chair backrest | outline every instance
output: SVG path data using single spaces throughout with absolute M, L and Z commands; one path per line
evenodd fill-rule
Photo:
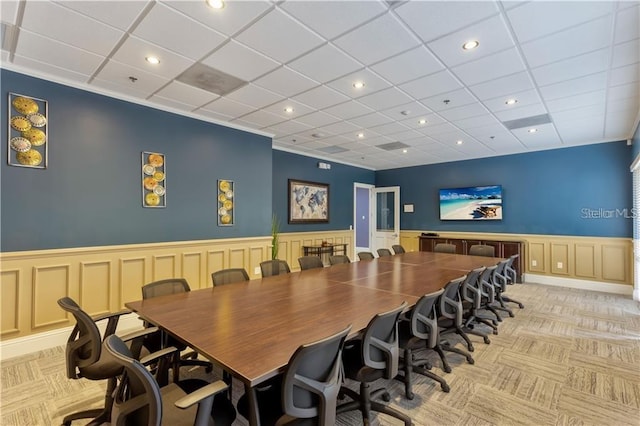
M 301 270 L 305 270 L 317 268 L 323 268 L 324 266 L 322 259 L 318 256 L 303 256 L 298 258 L 298 260 Z
M 359 260 L 371 260 L 375 258 L 375 256 L 370 252 L 360 252 L 358 253 L 357 253 Z
M 470 246 L 468 253 L 470 255 L 490 257 L 495 257 L 495 249 L 493 246 L 487 245 L 481 245 L 477 244 L 479 245 L 474 245 Z
M 504 259 L 506 260 L 499 261 L 493 273 L 492 277 L 492 281 L 494 285 L 500 287 L 504 292 L 506 289 L 507 281 L 508 281 L 505 275 L 505 269 L 510 259 Z
M 434 348 L 438 340 L 438 332 L 436 308 L 435 304 L 440 296 L 444 293 L 444 289 L 439 290 L 422 296 L 413 308 L 410 319 L 412 335 L 425 341 L 428 348 Z
M 439 313 L 445 318 L 454 320 L 456 325 L 461 326 L 462 324 L 462 304 L 459 292 L 462 284 L 466 280 L 466 275 L 450 281 L 444 288 L 444 292 L 439 299 Z
M 142 287 L 142 295 L 143 299 L 148 299 L 160 296 L 182 293 L 188 292 L 190 291 L 190 287 L 185 278 L 173 278 L 169 279 L 166 279 L 153 282 L 147 284 Z
M 405 250 L 403 246 L 401 245 L 392 245 L 392 248 L 395 254 L 400 254 L 405 253 Z
M 517 273 L 513 265 L 515 261 L 519 256 L 519 254 L 514 254 L 508 258 L 508 261 L 504 267 L 504 274 L 511 283 L 515 283 L 517 280 Z
M 387 312 L 375 315 L 368 325 L 364 333 L 362 340 L 363 361 L 366 366 L 378 370 L 384 370 L 384 378 L 391 379 L 395 377 L 398 373 L 399 352 L 398 333 L 397 324 L 400 316 L 408 304 L 404 301 L 399 307 Z
M 456 252 L 456 247 L 454 244 L 442 243 L 437 243 L 434 248 L 434 252 L 445 253 L 450 253 L 455 254 Z
M 250 279 L 248 274 L 244 268 L 228 268 L 230 269 L 225 269 L 212 273 L 212 277 L 213 285 L 216 286 L 246 281 Z
M 329 257 L 329 261 L 331 265 L 348 263 L 352 263 L 347 255 L 333 255 Z
M 492 303 L 495 299 L 495 290 L 493 284 L 493 274 L 498 265 L 491 265 L 493 266 L 486 267 L 481 275 L 478 280 L 480 285 L 480 289 L 483 297 L 487 298 L 488 303 Z
M 477 309 L 480 305 L 481 299 L 479 279 L 482 274 L 486 268 L 485 267 L 481 267 L 472 270 L 468 272 L 464 281 L 460 288 L 460 292 L 464 300 L 470 302 L 474 304 Z
M 385 248 L 379 248 L 381 249 L 377 249 L 378 256 L 381 257 L 387 256 L 391 256 L 393 255 L 389 249 Z
M 152 375 L 140 362 L 135 360 L 126 344 L 117 335 L 111 335 L 105 340 L 104 347 L 111 361 L 119 367 L 120 381 L 114 393 L 114 399 L 111 416 L 111 424 L 116 425 L 134 424 L 139 425 L 160 426 L 162 418 L 162 399 L 159 386 Z
M 288 264 L 285 260 L 280 260 L 277 259 L 273 260 L 269 260 L 261 262 L 260 266 L 262 277 L 266 277 L 283 274 L 290 273 L 290 268 Z
M 342 350 L 346 337 L 351 329 L 351 325 L 343 330 L 322 340 L 300 346 L 291 357 L 285 370 L 282 391 L 282 401 L 284 414 L 301 419 L 318 418 L 318 425 L 335 425 L 337 398 L 343 380 L 341 363 Z

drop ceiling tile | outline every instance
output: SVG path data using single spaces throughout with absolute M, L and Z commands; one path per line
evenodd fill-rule
M 420 37 L 423 41 L 427 42 L 467 26 L 500 12 L 494 2 L 472 1 L 438 2 L 421 2 L 407 2 L 399 6 L 395 10 L 402 20 L 410 26 Z
M 406 126 L 413 129 L 423 132 L 423 130 L 427 129 L 431 126 L 434 126 L 445 122 L 444 118 L 443 118 L 436 114 L 426 114 L 418 116 L 409 118 L 398 121 Z M 425 119 L 426 123 L 421 125 L 420 121 L 421 119 Z
M 258 108 L 262 108 L 273 103 L 283 100 L 282 96 L 259 87 L 252 84 L 248 84 L 233 92 L 227 95 L 226 98 Z
M 463 88 L 423 99 L 419 101 L 434 111 L 441 111 L 475 103 L 476 99 L 467 89 Z
M 286 99 L 264 108 L 264 110 L 270 112 L 279 116 L 285 119 L 296 119 L 301 116 L 308 114 L 314 111 L 313 109 L 305 105 L 295 101 L 291 99 Z M 289 113 L 284 110 L 287 108 L 293 108 L 293 112 Z
M 543 65 L 595 50 L 607 47 L 610 41 L 611 27 L 611 21 L 610 17 L 604 17 L 557 33 L 522 44 L 521 46 L 524 56 L 530 67 L 534 68 Z
M 288 120 L 268 127 L 263 130 L 276 134 L 275 135 L 280 138 L 288 134 L 290 136 L 297 133 L 302 132 L 309 131 L 312 127 L 299 122 L 295 120 Z M 291 143 L 296 143 L 292 140 L 297 138 L 295 137 L 291 137 L 287 139 Z
M 155 104 L 164 106 L 169 108 L 169 110 L 176 110 L 182 112 L 190 112 L 195 108 L 191 105 L 188 105 L 184 103 L 176 101 L 175 99 L 167 98 L 156 95 L 154 95 L 147 99 Z
M 202 60 L 204 64 L 246 81 L 251 81 L 258 77 L 271 71 L 278 67 L 279 63 L 261 54 L 250 48 L 232 40 L 218 50 Z
M 371 94 L 390 87 L 391 85 L 368 69 L 362 69 L 344 76 L 327 84 L 327 86 L 331 87 L 348 96 L 354 98 L 360 98 L 369 94 Z M 364 82 L 364 87 L 360 88 L 354 88 L 354 82 Z
M 508 96 L 501 96 L 483 101 L 483 103 L 490 111 L 495 112 L 506 110 L 541 102 L 542 101 L 536 90 L 527 90 L 525 91 L 513 93 Z M 510 99 L 514 99 L 518 102 L 511 105 L 507 105 L 506 102 Z
M 621 99 L 632 98 L 638 98 L 638 94 L 640 93 L 640 82 L 637 81 L 632 83 L 621 85 L 609 88 L 607 94 L 607 101 L 609 102 Z
M 495 112 L 495 116 L 501 121 L 504 122 L 523 118 L 532 117 L 548 113 L 545 107 L 542 103 L 534 103 L 528 105 L 501 111 Z
M 155 95 L 166 98 L 175 100 L 184 104 L 194 107 L 198 107 L 209 103 L 218 98 L 218 95 L 177 81 L 173 81 L 157 92 Z
M 398 105 L 388 109 L 382 110 L 380 112 L 393 119 L 403 121 L 412 118 L 416 123 L 420 118 L 424 116 L 432 113 L 431 109 L 427 108 L 421 103 L 417 101 L 412 102 Z
M 420 42 L 401 25 L 395 17 L 389 14 L 385 14 L 350 32 L 334 41 L 336 45 L 365 65 L 370 65 L 377 62 L 417 46 Z
M 22 28 L 47 38 L 103 56 L 108 55 L 120 39 L 124 36 L 124 32 L 111 27 L 74 11 L 50 2 L 32 2 L 25 2 L 25 10 L 22 22 Z
M 547 101 L 594 91 L 603 90 L 606 86 L 607 73 L 605 72 L 599 73 L 566 81 L 542 87 L 539 89 L 544 100 Z
M 481 100 L 493 99 L 499 96 L 507 96 L 511 94 L 535 88 L 533 82 L 527 72 L 520 72 L 514 74 L 471 86 L 469 89 L 474 94 Z
M 295 2 L 285 2 L 282 6 L 283 9 L 295 17 L 303 23 L 327 39 L 332 39 L 348 31 L 385 12 L 386 8 L 380 2 L 362 1 L 355 1 L 341 2 L 339 5 L 339 12 L 335 12 L 337 4 L 332 2 Z
M 321 83 L 325 83 L 362 68 L 363 65 L 341 51 L 332 44 L 328 43 L 289 63 L 288 66 L 293 69 Z M 331 67 L 326 65 L 331 63 Z
M 429 75 L 410 82 L 399 85 L 398 87 L 412 96 L 417 99 L 422 99 L 455 90 L 461 88 L 462 86 L 454 76 L 448 71 L 444 71 Z
M 145 94 L 145 98 L 165 85 L 170 81 L 166 78 L 147 72 L 142 71 L 136 68 L 118 62 L 110 59 L 94 77 L 103 81 L 102 88 L 108 82 L 112 82 L 114 86 L 120 88 L 118 91 L 126 93 L 130 90 Z M 135 82 L 130 81 L 130 77 L 136 78 Z
M 484 114 L 475 116 L 458 120 L 455 121 L 455 125 L 461 129 L 465 130 L 469 128 L 473 128 L 499 123 L 497 119 L 493 115 L 489 114 Z
M 381 135 L 388 136 L 396 134 L 401 132 L 405 132 L 409 130 L 409 128 L 400 123 L 396 122 L 391 122 L 379 126 L 375 126 L 371 127 L 371 130 Z
M 633 135 L 632 127 L 637 116 L 633 111 L 629 111 L 628 115 L 624 115 L 619 113 L 607 114 L 605 121 L 605 138 L 609 140 L 620 140 L 631 139 Z M 631 130 L 624 130 L 629 129 Z
M 411 98 L 401 91 L 394 87 L 393 87 L 361 97 L 358 101 L 375 110 L 382 110 L 394 107 L 395 106 L 405 104 L 413 100 Z
M 562 123 L 562 122 L 588 118 L 592 116 L 604 116 L 605 112 L 605 104 L 601 103 L 602 104 L 589 105 L 557 112 L 552 115 L 554 123 Z M 599 127 L 602 129 L 602 126 Z
M 296 120 L 299 122 L 312 127 L 318 127 L 335 122 L 340 120 L 340 118 L 322 111 L 315 111 L 311 113 L 297 118 Z
M 636 6 L 619 10 L 616 16 L 616 21 L 614 43 L 619 43 L 633 40 L 634 39 L 640 38 L 640 25 L 637 24 L 640 20 L 640 6 L 637 5 L 637 2 L 630 2 L 627 4 L 632 4 L 636 3 Z
M 589 120 L 580 119 L 574 120 L 568 120 L 556 123 L 557 130 L 564 144 L 573 145 L 587 141 L 601 141 L 603 137 L 604 114 L 589 117 Z
M 526 70 L 521 58 L 515 47 L 500 52 L 489 55 L 474 61 L 468 62 L 451 69 L 462 81 L 467 86 L 473 85 L 492 80 Z
M 348 120 L 352 118 L 361 116 L 373 113 L 374 110 L 364 105 L 356 100 L 351 100 L 325 109 L 324 111 L 334 116 L 339 118 Z
M 330 88 L 325 86 L 320 86 L 294 97 L 294 99 L 316 109 L 322 109 L 345 102 L 350 99 L 349 98 Z
M 242 116 L 250 112 L 255 110 L 255 107 L 232 100 L 225 97 L 222 97 L 205 106 L 200 109 L 235 118 Z
M 583 1 L 579 2 L 567 1 L 555 1 L 553 2 L 531 2 L 509 10 L 507 15 L 517 37 L 521 43 L 566 29 L 592 20 L 599 17 L 612 13 L 615 3 L 607 1 Z
M 391 137 L 396 140 L 411 145 L 410 141 L 415 141 L 427 138 L 419 132 L 414 130 L 405 130 L 400 132 L 391 134 Z
M 527 128 L 517 129 L 512 130 L 512 132 L 521 142 L 525 147 L 532 149 L 547 149 L 562 146 L 562 142 L 552 123 L 535 126 L 539 130 L 535 133 L 529 133 Z
M 639 62 L 640 60 L 640 39 L 636 39 L 631 41 L 614 46 L 613 51 L 612 67 L 615 68 Z
M 83 50 L 79 50 L 73 47 L 25 30 L 21 30 L 17 42 L 16 51 L 22 57 L 33 60 L 84 75 L 92 75 L 105 58 Z
M 0 4 L 0 15 L 2 18 L 2 22 L 5 22 L 14 25 L 16 24 L 17 14 L 19 2 L 17 1 L 2 1 Z
M 640 97 L 634 96 L 630 96 L 625 98 L 607 100 L 606 105 L 606 110 L 607 114 L 613 113 L 621 111 L 640 111 Z
M 536 68 L 532 69 L 532 74 L 538 85 L 543 86 L 599 72 L 606 71 L 609 65 L 610 59 L 610 49 L 606 48 L 573 57 Z
M 117 61 L 166 78 L 174 78 L 192 65 L 195 62 L 191 60 L 160 47 L 130 35 L 115 53 L 112 58 Z M 149 56 L 157 56 L 161 62 L 157 65 L 150 64 L 144 59 Z
M 430 51 L 423 46 L 418 47 L 378 63 L 370 67 L 374 71 L 394 84 L 399 84 L 413 80 L 423 76 L 435 73 L 444 70 L 443 66 L 434 56 Z
M 634 64 L 610 70 L 609 86 L 615 86 L 635 82 L 640 80 L 640 63 L 636 63 Z
M 360 129 L 360 127 L 347 121 L 339 121 L 334 123 L 322 126 L 322 131 L 337 135 L 342 135 L 350 139 L 356 139 L 356 134 Z
M 153 0 L 139 1 L 70 1 L 55 1 L 66 8 L 72 9 L 85 15 L 124 31 L 129 30 L 133 23 L 141 14 L 146 7 L 153 3 Z M 4 0 L 0 3 L 5 4 Z
M 200 110 L 197 110 L 197 114 L 203 117 L 204 117 L 215 120 L 217 122 L 225 123 L 230 121 L 233 117 L 227 115 L 212 111 L 202 109 L 198 109 Z
M 297 94 L 318 86 L 318 83 L 310 79 L 299 73 L 284 66 L 275 70 L 264 76 L 252 82 L 257 85 L 286 97 L 290 97 Z
M 280 10 L 276 9 L 270 12 L 248 28 L 241 32 L 236 38 L 240 42 L 261 52 L 279 62 L 285 63 L 303 54 L 312 50 L 325 41 L 303 26 L 298 23 Z
M 445 110 L 439 112 L 439 115 L 450 121 L 455 121 L 477 116 L 483 115 L 487 114 L 487 110 L 481 103 L 475 103 Z
M 447 122 L 443 122 L 438 124 L 429 125 L 419 131 L 426 135 L 434 138 L 438 135 L 458 131 L 460 130 L 452 124 Z
M 546 104 L 549 111 L 555 119 L 555 113 L 571 109 L 576 107 L 576 105 L 586 106 L 590 105 L 603 104 L 606 98 L 606 93 L 604 89 L 596 91 L 579 94 L 574 96 L 570 96 L 547 101 Z
M 63 78 L 69 81 L 77 81 L 83 83 L 89 80 L 90 75 L 76 72 L 67 68 L 60 67 L 49 63 L 45 63 L 34 59 L 21 56 L 16 54 L 13 60 L 13 64 L 29 69 L 36 71 L 45 75 L 50 75 Z M 1 61 L 9 63 L 8 52 L 2 51 L 3 56 Z M 5 53 L 8 56 L 5 58 Z
M 264 110 L 258 110 L 243 116 L 239 119 L 233 121 L 241 121 L 245 123 L 249 123 L 255 127 L 256 126 L 259 128 L 267 127 L 285 121 L 279 115 L 273 114 Z
M 514 43 L 501 15 L 497 15 L 438 39 L 426 45 L 446 66 L 451 67 L 467 62 L 476 60 L 491 54 L 499 52 L 508 48 L 514 47 Z M 465 50 L 461 47 L 464 43 L 472 40 L 476 40 L 480 42 L 477 48 L 470 50 Z
M 215 30 L 227 35 L 233 35 L 253 21 L 268 10 L 273 7 L 269 1 L 263 0 L 241 1 L 230 1 L 226 2 L 224 9 L 217 11 L 210 8 L 206 5 L 204 1 L 186 1 L 182 0 L 168 1 L 163 0 L 162 3 L 178 10 L 196 20 Z
M 227 38 L 223 35 L 176 11 L 166 6 L 156 3 L 146 16 L 133 31 L 134 35 L 142 39 L 161 46 L 188 58 L 198 60 L 217 47 Z M 162 28 L 169 29 L 188 28 L 188 31 L 158 31 Z

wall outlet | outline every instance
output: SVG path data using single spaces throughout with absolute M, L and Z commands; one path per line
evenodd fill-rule
M 258 267 L 255 267 L 254 270 L 254 274 L 259 275 L 261 274 L 261 269 L 258 265 Z
M 562 269 L 563 267 L 563 263 L 561 262 L 557 262 L 557 269 Z
M 537 260 L 532 260 L 531 265 L 532 263 L 532 267 L 536 267 L 537 265 Z

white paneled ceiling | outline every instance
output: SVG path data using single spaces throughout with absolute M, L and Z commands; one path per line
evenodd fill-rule
M 272 136 L 273 147 L 378 170 L 629 139 L 633 136 L 640 116 L 640 1 L 400 1 L 228 0 L 223 9 L 213 10 L 202 0 L 187 1 L 139 0 L 118 1 L 46 0 L 1 0 L 0 17 L 2 21 L 2 67 L 153 107 Z M 212 79 L 235 78 L 247 82 L 227 93 L 188 85 L 183 74 L 193 66 L 209 66 Z M 534 128 L 512 126 L 538 117 L 549 117 Z M 398 142 L 408 147 L 390 151 L 379 146 Z M 479 42 L 477 49 L 465 50 L 461 46 L 472 39 Z M 160 63 L 152 66 L 144 58 L 158 56 Z

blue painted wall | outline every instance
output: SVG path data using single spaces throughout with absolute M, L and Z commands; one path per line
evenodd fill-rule
M 11 251 L 139 243 L 269 235 L 271 218 L 271 186 L 272 170 L 270 138 L 176 115 L 15 73 L 1 69 L 2 129 L 1 162 L 1 251 Z M 49 167 L 43 170 L 7 166 L 7 115 L 8 91 L 47 100 L 49 104 Z M 166 154 L 167 207 L 163 209 L 141 208 L 141 151 L 154 151 Z M 216 180 L 222 178 L 236 181 L 236 225 L 232 227 L 217 227 Z
M 280 221 L 282 232 L 301 232 L 335 230 L 346 230 L 353 224 L 354 213 L 353 209 L 354 189 L 353 183 L 358 182 L 368 184 L 373 184 L 375 180 L 375 172 L 370 170 L 335 163 L 331 163 L 331 170 L 318 169 L 318 161 L 328 162 L 327 161 L 283 151 L 273 150 L 273 209 Z M 330 202 L 329 223 L 323 224 L 288 224 L 288 179 L 295 179 L 329 184 Z
M 632 180 L 629 168 L 632 148 L 622 141 L 617 142 L 481 159 L 381 171 L 376 173 L 376 186 L 401 185 L 401 204 L 410 203 L 415 205 L 415 213 L 401 213 L 401 229 L 417 230 L 456 231 L 589 236 L 631 237 Z M 503 221 L 439 221 L 438 189 L 489 185 L 503 185 Z M 628 209 L 625 217 L 623 209 Z

